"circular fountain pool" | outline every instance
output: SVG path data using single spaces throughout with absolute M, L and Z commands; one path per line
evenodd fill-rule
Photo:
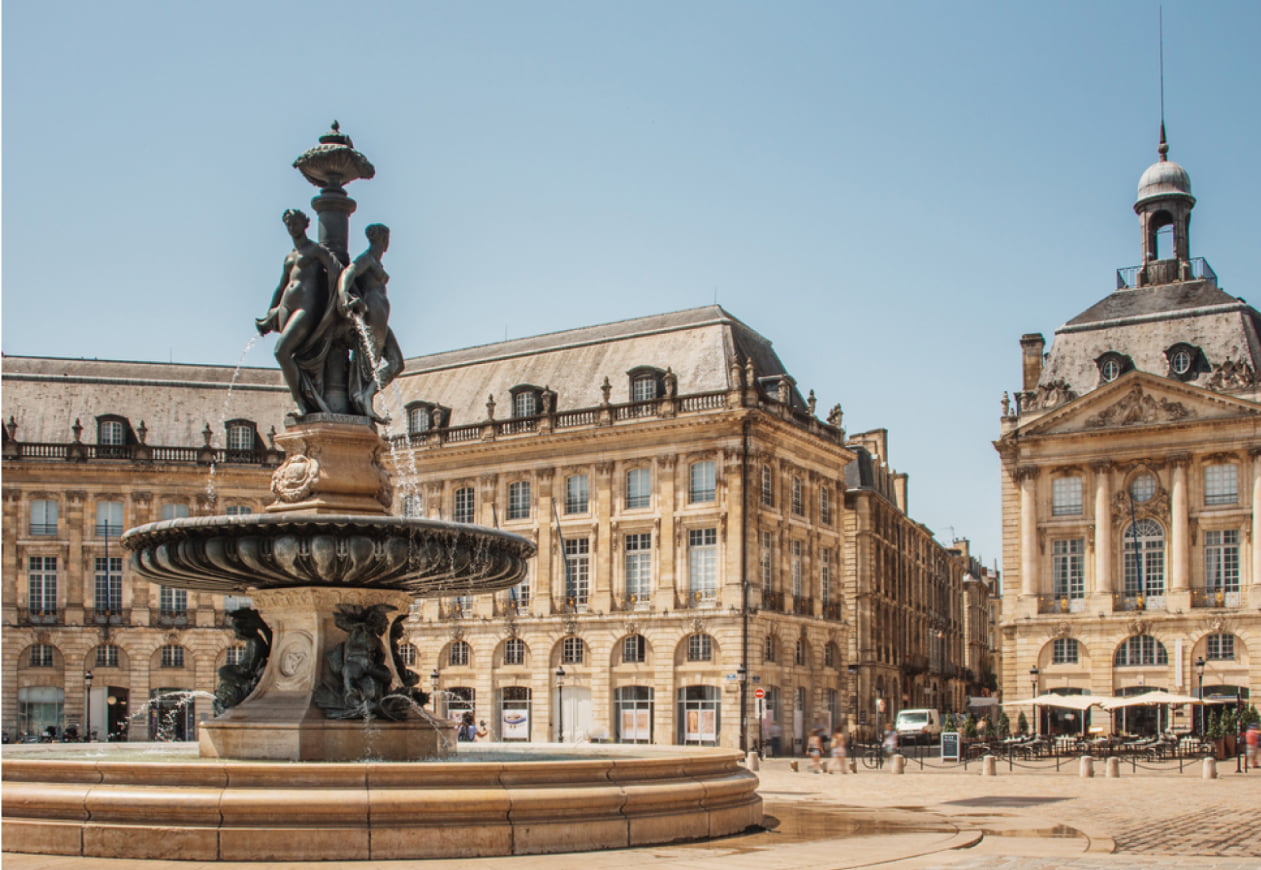
M 317 860 L 377 860 L 534 854 L 637 846 L 735 834 L 763 821 L 756 776 L 741 766 L 739 752 L 724 749 L 609 745 L 576 747 L 487 744 L 465 747 L 444 761 L 317 763 L 233 761 L 197 757 L 194 747 L 177 744 L 99 744 L 75 752 L 61 746 L 7 746 L 3 753 L 3 847 L 6 851 L 138 859 L 294 861 Z

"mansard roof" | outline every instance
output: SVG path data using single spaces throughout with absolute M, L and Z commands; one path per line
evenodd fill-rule
M 556 393 L 556 410 L 594 407 L 602 401 L 601 383 L 609 378 L 613 403 L 630 401 L 628 372 L 645 366 L 675 373 L 679 395 L 728 390 L 733 362 L 751 360 L 758 379 L 787 375 L 770 341 L 718 306 L 709 306 L 409 358 L 397 383 L 404 405 L 417 400 L 450 408 L 449 425 L 461 425 L 485 421 L 487 396 L 495 396 L 497 419 L 511 416 L 511 388 L 523 384 L 545 386 Z M 95 440 L 94 421 L 102 414 L 122 415 L 134 428 L 145 422 L 149 445 L 201 445 L 203 428 L 209 423 L 220 445 L 224 420 L 249 419 L 263 435 L 274 425 L 279 431 L 292 403 L 277 369 L 147 362 L 9 356 L 4 358 L 4 419 L 14 416 L 19 441 L 67 443 L 76 418 L 84 427 L 83 440 Z M 402 417 L 392 387 L 379 401 L 384 410 L 397 419 Z M 794 408 L 806 407 L 795 387 L 789 391 Z

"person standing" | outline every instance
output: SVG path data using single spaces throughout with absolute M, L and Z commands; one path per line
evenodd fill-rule
M 848 752 L 847 737 L 842 728 L 837 727 L 832 735 L 831 748 L 831 758 L 829 764 L 828 772 L 845 774 L 848 772 L 847 759 Z

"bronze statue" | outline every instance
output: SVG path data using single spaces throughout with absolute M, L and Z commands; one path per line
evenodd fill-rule
M 336 306 L 332 304 L 342 266 L 326 247 L 311 240 L 306 233 L 310 220 L 304 212 L 290 208 L 282 217 L 295 246 L 285 259 L 282 276 L 266 315 L 256 321 L 260 334 L 279 333 L 275 354 L 286 382 L 301 414 L 332 411 L 325 398 L 328 355 L 337 339 L 335 332 Z
M 251 608 L 240 608 L 228 613 L 237 640 L 245 641 L 245 654 L 239 663 L 225 665 L 217 670 L 220 680 L 215 692 L 215 707 L 217 712 L 234 707 L 249 696 L 258 683 L 270 654 L 272 631 L 262 619 L 258 611 Z
M 394 379 L 403 370 L 404 360 L 397 339 L 388 325 L 390 305 L 387 295 L 388 275 L 380 259 L 388 249 L 390 232 L 384 224 L 372 224 L 364 229 L 370 246 L 341 272 L 338 282 L 337 306 L 340 314 L 361 324 L 352 364 L 349 368 L 347 391 L 352 410 L 383 424 L 388 420 L 374 412 L 373 397 Z

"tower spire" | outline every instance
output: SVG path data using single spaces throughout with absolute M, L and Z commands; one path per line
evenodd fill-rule
M 1158 40 L 1159 62 L 1160 138 L 1160 142 L 1158 146 L 1159 160 L 1166 161 L 1169 148 L 1167 142 L 1165 124 L 1163 45 L 1163 4 L 1158 7 Z

